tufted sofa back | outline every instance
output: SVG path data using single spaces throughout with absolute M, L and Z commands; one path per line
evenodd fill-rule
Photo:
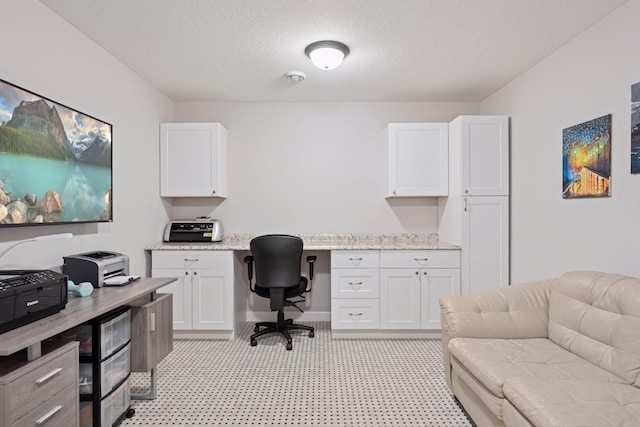
M 630 384 L 640 387 L 640 280 L 621 275 L 582 271 L 567 273 L 561 276 L 551 290 L 549 297 L 549 318 L 548 331 L 549 339 L 573 353 L 618 376 Z

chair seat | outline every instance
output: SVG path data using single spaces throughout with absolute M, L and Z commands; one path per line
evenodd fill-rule
M 308 281 L 305 277 L 301 277 L 298 286 L 296 287 L 285 288 L 284 297 L 286 299 L 301 295 L 306 290 Z M 270 298 L 270 293 L 269 288 L 262 287 L 256 283 L 255 287 L 255 291 L 257 295 L 266 298 Z

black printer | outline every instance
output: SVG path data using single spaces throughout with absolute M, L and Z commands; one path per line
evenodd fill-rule
M 56 313 L 65 308 L 68 301 L 67 286 L 67 276 L 50 270 L 6 270 L 0 272 L 0 334 Z

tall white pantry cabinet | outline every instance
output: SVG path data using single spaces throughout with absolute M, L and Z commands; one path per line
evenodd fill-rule
M 509 135 L 508 116 L 460 116 L 449 124 L 449 195 L 439 199 L 438 206 L 439 222 L 439 238 L 443 241 L 461 246 L 461 288 L 462 294 L 476 293 L 509 285 Z

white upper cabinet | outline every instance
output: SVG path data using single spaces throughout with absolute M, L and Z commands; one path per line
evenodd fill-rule
M 460 166 L 460 191 L 462 195 L 478 196 L 487 195 L 509 195 L 509 132 L 507 116 L 460 116 L 450 123 L 450 131 L 452 150 L 459 150 Z
M 227 136 L 226 129 L 219 123 L 160 123 L 160 161 L 161 197 L 227 197 Z
M 388 127 L 388 192 L 387 197 L 429 197 L 446 196 L 448 192 L 448 123 L 390 123 Z

